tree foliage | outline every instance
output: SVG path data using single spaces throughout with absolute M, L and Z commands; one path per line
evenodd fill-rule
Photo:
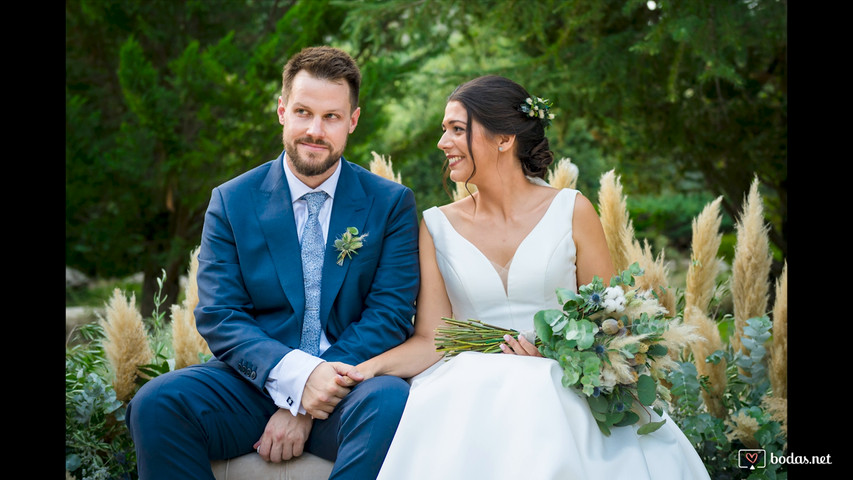
M 723 205 L 733 218 L 755 174 L 760 179 L 769 208 L 772 241 L 785 255 L 787 207 L 787 6 L 785 1 L 759 0 L 728 2 L 662 2 L 601 0 L 481 1 L 460 3 L 449 0 L 414 2 L 400 0 L 384 2 L 346 2 L 353 9 L 347 20 L 359 26 L 358 31 L 385 32 L 361 37 L 390 51 L 411 48 L 414 42 L 433 42 L 443 48 L 434 59 L 408 80 L 410 93 L 400 105 L 407 105 L 425 89 L 441 87 L 441 97 L 449 94 L 454 85 L 478 75 L 496 73 L 515 79 L 535 95 L 553 99 L 558 115 L 548 133 L 557 155 L 571 157 L 584 173 L 594 186 L 598 173 L 617 167 L 632 190 L 640 194 L 703 191 L 724 196 Z M 421 121 L 443 107 L 442 101 L 415 110 L 420 125 L 433 129 L 434 125 Z M 384 17 L 417 21 L 383 22 Z
M 67 42 L 66 47 L 66 256 L 68 263 L 96 276 L 120 275 L 141 271 L 145 272 L 144 298 L 151 298 L 155 280 L 164 264 L 168 275 L 167 297 L 177 299 L 177 281 L 187 253 L 198 243 L 210 189 L 235 174 L 276 156 L 281 147 L 280 131 L 273 119 L 283 60 L 306 44 L 321 42 L 342 20 L 322 2 L 142 1 L 104 2 L 73 0 L 66 3 Z M 149 315 L 153 306 L 149 302 L 142 310 Z
M 441 180 L 444 155 L 436 147 L 445 100 L 457 84 L 488 72 L 508 76 L 525 86 L 532 94 L 554 100 L 556 116 L 547 134 L 558 157 L 569 157 L 582 170 L 578 188 L 593 197 L 600 174 L 615 167 L 635 195 L 720 194 L 729 216 L 734 217 L 754 175 L 762 182 L 773 244 L 786 256 L 787 182 L 787 3 L 775 0 L 649 2 L 636 0 L 485 0 L 458 2 L 451 0 L 250 0 L 124 1 L 68 0 L 66 6 L 66 256 L 68 264 L 94 276 L 115 276 L 145 271 L 146 283 L 142 298 L 152 298 L 156 279 L 165 264 L 170 284 L 163 290 L 174 301 L 185 255 L 198 241 L 210 189 L 238 173 L 275 157 L 281 150 L 280 128 L 274 114 L 282 67 L 289 56 L 307 45 L 330 44 L 350 51 L 362 68 L 361 118 L 344 155 L 366 166 L 373 150 L 391 158 L 404 183 L 414 189 L 420 210 L 449 201 Z

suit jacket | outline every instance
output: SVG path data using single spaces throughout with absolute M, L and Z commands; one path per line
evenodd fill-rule
M 198 329 L 216 358 L 228 364 L 261 390 L 272 368 L 289 352 L 299 346 L 305 307 L 304 287 L 300 251 L 290 193 L 283 169 L 283 152 L 278 158 L 253 169 L 215 188 L 206 212 L 198 261 L 198 304 L 194 312 Z M 418 225 L 413 192 L 408 188 L 378 176 L 342 158 L 342 165 L 332 209 L 324 259 L 320 313 L 321 325 L 331 345 L 322 355 L 325 360 L 357 364 L 401 343 L 413 333 L 414 302 L 419 288 Z M 357 227 L 360 234 L 368 233 L 363 246 L 340 266 L 336 264 L 338 252 L 332 244 L 349 227 Z

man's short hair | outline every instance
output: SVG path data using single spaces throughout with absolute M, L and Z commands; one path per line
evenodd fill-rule
M 337 82 L 344 80 L 349 86 L 350 93 L 351 111 L 355 111 L 358 106 L 358 102 L 361 77 L 360 71 L 354 59 L 347 53 L 339 49 L 327 46 L 306 47 L 295 55 L 291 57 L 284 67 L 282 77 L 282 98 L 286 102 L 291 91 L 293 80 L 297 73 L 304 70 L 319 79 Z

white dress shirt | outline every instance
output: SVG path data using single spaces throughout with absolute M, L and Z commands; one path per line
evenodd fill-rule
M 276 405 L 289 411 L 294 415 L 307 413 L 301 403 L 304 388 L 308 378 L 313 371 L 323 360 L 298 349 L 294 349 L 283 357 L 270 373 L 265 385 Z M 312 189 L 299 180 L 290 169 L 285 158 L 283 156 L 283 167 L 290 191 L 297 232 L 301 244 L 302 231 L 308 217 L 307 202 L 301 198 L 306 193 L 318 191 L 323 191 L 327 193 L 328 197 L 319 211 L 318 218 L 323 232 L 324 242 L 328 240 L 328 232 L 331 212 L 338 180 L 340 175 L 341 163 L 339 162 L 333 174 L 317 188 Z M 331 346 L 324 331 L 320 331 L 319 355 Z

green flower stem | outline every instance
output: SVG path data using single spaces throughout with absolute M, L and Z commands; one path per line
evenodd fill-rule
M 476 320 L 461 321 L 447 318 L 442 318 L 448 326 L 436 328 L 435 342 L 437 351 L 453 356 L 463 351 L 472 351 L 484 353 L 495 353 L 501 351 L 500 344 L 504 342 L 504 335 L 508 334 L 517 338 L 519 331 L 498 327 Z M 542 343 L 537 339 L 536 347 Z

